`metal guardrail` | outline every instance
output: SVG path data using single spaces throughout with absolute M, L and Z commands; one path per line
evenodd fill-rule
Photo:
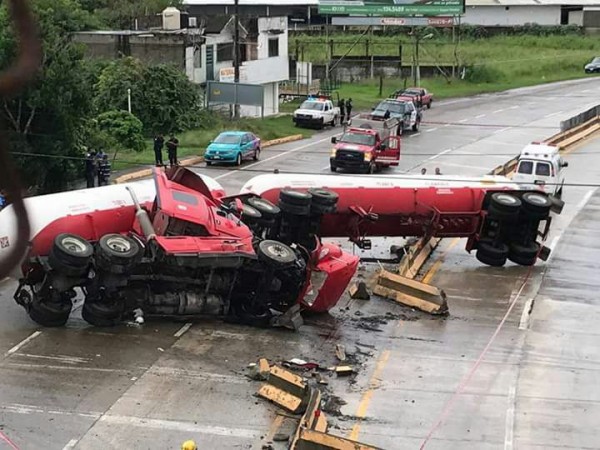
M 561 121 L 560 126 L 561 132 L 565 132 L 585 123 L 599 116 L 600 116 L 600 105 L 598 105 L 564 121 Z

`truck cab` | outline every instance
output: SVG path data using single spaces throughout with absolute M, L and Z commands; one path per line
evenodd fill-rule
M 331 141 L 334 146 L 331 151 L 330 160 L 330 170 L 335 173 L 338 168 L 353 172 L 372 173 L 384 167 L 398 166 L 400 157 L 400 140 L 398 136 L 386 136 L 376 129 L 371 128 L 353 127 L 347 127 L 340 138 L 332 137 Z
M 513 180 L 527 189 L 538 189 L 548 194 L 554 195 L 558 197 L 562 196 L 562 191 L 565 179 L 565 168 L 569 165 L 560 155 L 558 147 L 542 143 L 533 143 L 526 146 L 521 152 L 519 157 Z

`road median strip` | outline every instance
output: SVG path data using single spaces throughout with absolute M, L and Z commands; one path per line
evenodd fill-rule
M 151 167 L 122 175 L 118 177 L 114 180 L 113 184 L 121 184 L 145 178 L 151 177 L 154 169 Z M 305 137 L 301 134 L 296 134 L 263 142 L 261 145 L 262 149 L 286 143 L 302 140 Z M 194 156 L 183 159 L 180 163 L 180 166 L 187 167 L 202 163 L 204 162 L 204 156 Z

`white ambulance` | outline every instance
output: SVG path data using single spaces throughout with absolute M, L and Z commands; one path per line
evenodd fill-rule
M 565 169 L 569 164 L 561 158 L 558 146 L 535 142 L 528 145 L 521 151 L 513 180 L 528 189 L 540 189 L 547 193 L 560 198 L 561 197 L 565 180 Z

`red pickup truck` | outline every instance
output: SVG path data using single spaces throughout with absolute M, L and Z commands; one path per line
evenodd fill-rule
M 400 158 L 400 139 L 395 130 L 393 135 L 385 129 L 379 130 L 372 127 L 366 127 L 363 119 L 360 126 L 347 127 L 340 138 L 332 137 L 331 142 L 335 145 L 331 152 L 330 159 L 330 169 L 334 173 L 338 168 L 353 172 L 360 172 L 370 174 L 385 167 L 398 166 Z M 390 119 L 376 123 L 383 125 L 387 122 L 394 122 L 397 128 L 397 119 Z
M 403 97 L 416 97 L 416 103 L 420 103 L 420 106 L 429 109 L 431 108 L 433 100 L 433 94 L 424 88 L 418 87 L 411 87 L 402 90 L 396 91 L 393 95 L 394 98 Z

